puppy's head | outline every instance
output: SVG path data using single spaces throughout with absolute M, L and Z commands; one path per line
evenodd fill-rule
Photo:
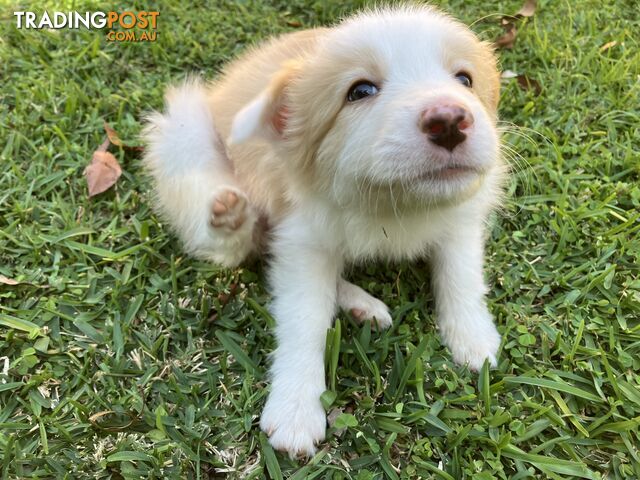
M 414 6 L 362 13 L 323 33 L 313 53 L 286 64 L 266 90 L 237 115 L 231 131 L 236 140 L 244 140 L 256 135 L 266 138 L 279 148 L 295 173 L 310 188 L 323 192 L 341 202 L 355 202 L 372 208 L 381 202 L 392 204 L 448 202 L 467 197 L 498 169 L 499 143 L 495 125 L 499 91 L 499 76 L 494 55 L 466 26 L 431 8 Z

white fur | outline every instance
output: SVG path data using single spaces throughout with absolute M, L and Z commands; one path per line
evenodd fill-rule
M 355 316 L 354 310 L 358 311 L 356 319 L 360 321 L 369 320 L 374 321 L 377 326 L 382 329 L 390 327 L 392 323 L 392 319 L 387 306 L 381 301 L 372 296 L 359 287 L 342 279 L 338 280 L 337 303 L 340 308 L 346 311 L 351 311 Z
M 452 352 L 454 360 L 460 364 L 467 364 L 472 370 L 480 370 L 486 358 L 494 368 L 497 362 L 497 353 L 500 343 L 500 337 L 493 323 L 493 319 L 485 304 L 484 297 L 487 289 L 485 285 L 482 272 L 483 258 L 483 234 L 481 225 L 460 225 L 455 234 L 446 236 L 433 247 L 433 282 L 436 299 L 436 310 L 439 329 L 444 342 Z
M 151 116 L 145 134 L 149 147 L 144 160 L 155 179 L 157 207 L 182 240 L 188 252 L 198 257 L 226 266 L 236 266 L 254 249 L 253 236 L 256 215 L 250 207 L 246 213 L 248 218 L 239 229 L 213 228 L 210 222 L 212 215 L 211 206 L 218 196 L 231 190 L 244 198 L 244 194 L 239 188 L 224 148 L 218 137 L 209 108 L 206 89 L 197 81 L 189 81 L 169 91 L 166 96 L 166 113 L 162 115 L 157 113 Z
M 266 107 L 268 101 L 265 94 L 262 94 L 242 109 L 235 117 L 231 129 L 231 133 L 227 141 L 229 145 L 235 145 L 245 142 L 253 137 L 263 137 L 267 139 L 274 137 L 263 121 L 263 113 Z
M 330 327 L 336 308 L 337 284 L 342 266 L 337 252 L 316 244 L 309 236 L 310 232 L 304 228 L 304 219 L 294 214 L 283 221 L 274 237 L 272 246 L 273 258 L 270 275 L 273 298 L 272 312 L 277 319 L 276 332 L 278 346 L 273 356 L 271 392 L 261 418 L 261 428 L 269 434 L 274 447 L 287 451 L 293 455 L 314 453 L 316 443 L 324 439 L 326 416 L 319 397 L 325 389 L 324 374 L 324 352 L 326 331 Z
M 253 57 L 239 61 L 219 88 L 218 109 L 244 95 L 249 87 L 234 84 L 245 80 L 254 93 L 233 111 L 234 119 L 223 126 L 233 143 L 253 145 L 252 150 L 232 150 L 235 165 L 244 173 L 237 177 L 216 146 L 213 123 L 202 86 L 191 83 L 169 95 L 166 115 L 153 117 L 148 158 L 156 180 L 160 206 L 190 251 L 225 265 L 235 265 L 254 247 L 249 237 L 255 222 L 255 213 L 243 228 L 226 236 L 212 231 L 207 222 L 213 190 L 248 183 L 248 199 L 256 205 L 272 205 L 279 194 L 287 200 L 284 210 L 267 212 L 272 227 L 270 280 L 278 344 L 271 369 L 271 391 L 259 423 L 275 448 L 297 455 L 312 455 L 325 433 L 325 413 L 319 399 L 325 388 L 323 359 L 326 333 L 338 308 L 355 309 L 384 328 L 392 324 L 386 305 L 341 278 L 344 264 L 380 258 L 397 260 L 431 255 L 439 330 L 455 361 L 478 370 L 486 359 L 495 366 L 500 339 L 484 300 L 483 251 L 485 220 L 498 201 L 503 168 L 500 160 L 495 121 L 495 103 L 478 77 L 485 67 L 492 75 L 496 68 L 480 64 L 490 57 L 453 58 L 452 52 L 482 51 L 475 37 L 462 25 L 426 7 L 406 7 L 360 15 L 333 29 L 318 32 L 316 44 L 297 36 L 256 51 Z M 419 114 L 431 105 L 451 100 L 467 106 L 475 121 L 466 141 L 450 153 L 432 144 L 418 128 Z M 271 88 L 267 80 L 253 81 L 269 63 L 271 56 L 281 59 L 292 52 L 304 57 L 299 70 L 292 66 L 291 87 Z M 379 96 L 355 104 L 344 104 L 345 89 L 354 81 L 370 77 L 382 86 Z M 282 135 L 276 133 L 268 117 L 275 101 L 268 96 L 275 91 L 284 91 L 292 111 L 285 110 L 287 125 Z M 463 165 L 477 169 L 448 180 L 432 176 L 445 165 Z M 454 79 L 457 70 L 471 71 L 478 78 L 479 89 L 472 93 Z M 275 184 L 256 176 L 256 172 L 275 172 Z M 332 127 L 323 131 L 323 115 L 332 117 Z M 309 173 L 306 159 L 313 158 L 313 174 Z M 333 65 L 345 65 L 339 72 L 330 71 Z M 289 81 L 286 75 L 279 76 L 281 82 Z

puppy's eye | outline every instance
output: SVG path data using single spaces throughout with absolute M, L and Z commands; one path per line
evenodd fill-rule
M 456 74 L 455 78 L 464 86 L 468 88 L 472 88 L 472 80 L 471 76 L 467 73 L 463 71 L 461 71 Z
M 379 91 L 378 87 L 374 84 L 368 81 L 358 81 L 351 87 L 348 93 L 347 97 L 347 101 L 354 102 L 362 99 L 368 97 L 376 95 Z

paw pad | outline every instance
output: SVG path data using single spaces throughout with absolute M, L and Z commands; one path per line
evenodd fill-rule
M 245 195 L 228 187 L 225 187 L 217 192 L 211 206 L 211 214 L 210 223 L 212 227 L 217 229 L 236 230 L 240 228 L 246 220 L 247 216 L 248 201 Z

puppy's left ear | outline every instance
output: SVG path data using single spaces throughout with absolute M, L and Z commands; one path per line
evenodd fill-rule
M 230 136 L 228 140 L 228 144 L 240 144 L 252 139 L 260 138 L 264 140 L 273 141 L 283 138 L 283 134 L 288 120 L 288 110 L 286 104 L 286 90 L 293 79 L 297 76 L 300 69 L 299 62 L 291 61 L 284 64 L 282 68 L 272 78 L 268 86 L 253 100 L 239 111 L 235 116 L 232 123 Z

